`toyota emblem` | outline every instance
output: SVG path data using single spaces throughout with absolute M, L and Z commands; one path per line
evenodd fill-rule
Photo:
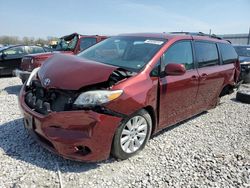
M 46 86 L 48 86 L 50 84 L 50 80 L 51 79 L 47 78 L 43 80 L 45 81 L 42 83 Z

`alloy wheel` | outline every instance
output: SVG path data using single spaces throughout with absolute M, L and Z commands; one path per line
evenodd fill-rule
M 120 138 L 120 142 L 122 150 L 127 153 L 133 153 L 135 152 L 141 147 L 145 140 L 147 135 L 148 127 L 147 122 L 145 118 L 141 116 L 135 116 L 129 120 L 128 121 L 125 125 Z

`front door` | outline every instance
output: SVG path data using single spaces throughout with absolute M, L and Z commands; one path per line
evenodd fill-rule
M 164 66 L 170 63 L 176 63 L 185 65 L 187 71 L 184 75 L 174 76 L 166 76 L 159 79 L 160 86 L 159 117 L 159 128 L 163 128 L 170 125 L 174 124 L 189 117 L 197 112 L 196 105 L 196 96 L 197 94 L 199 81 L 198 80 L 199 76 L 197 71 L 194 66 L 194 62 L 193 57 L 191 41 L 187 40 L 175 43 L 166 51 L 162 57 L 162 62 Z
M 21 60 L 24 55 L 25 54 L 24 49 L 22 46 L 18 46 L 16 47 L 10 48 L 3 51 L 2 58 L 1 57 L 0 67 L 1 75 L 11 75 L 13 70 L 17 69 L 19 66 L 21 62 Z

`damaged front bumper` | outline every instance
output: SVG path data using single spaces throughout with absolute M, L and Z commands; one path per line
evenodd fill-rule
M 244 81 L 245 82 L 250 82 L 250 62 L 243 64 L 241 64 L 241 70 L 240 79 Z
M 31 72 L 21 70 L 17 69 L 13 71 L 13 75 L 20 78 L 24 83 L 26 80 L 28 80 L 29 76 L 30 76 Z
M 109 157 L 113 138 L 113 136 L 122 118 L 108 114 L 99 113 L 91 110 L 62 111 L 58 112 L 52 112 L 48 114 L 42 114 L 35 111 L 28 106 L 25 102 L 25 95 L 24 86 L 21 91 L 19 98 L 19 104 L 24 116 L 24 123 L 26 128 L 34 138 L 46 148 L 68 159 L 91 162 L 104 160 Z

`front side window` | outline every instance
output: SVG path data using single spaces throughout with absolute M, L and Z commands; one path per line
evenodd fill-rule
M 44 53 L 45 51 L 42 47 L 34 46 L 28 46 L 27 45 L 26 50 L 28 54 L 40 53 Z
M 197 42 L 196 40 L 195 45 L 195 52 L 197 60 L 198 66 L 199 67 L 205 67 L 209 66 L 218 65 L 219 63 L 219 59 L 217 47 L 215 43 L 203 42 Z
M 193 58 L 191 42 L 189 41 L 181 41 L 183 42 L 178 42 L 173 45 L 163 54 L 162 59 L 163 64 L 166 65 L 172 63 L 179 64 L 183 64 L 187 70 L 195 68 L 193 66 Z
M 23 56 L 24 54 L 24 48 L 21 46 L 17 46 L 19 47 L 15 47 L 4 50 L 3 53 L 5 55 L 5 59 L 19 58 Z
M 97 42 L 96 38 L 90 37 L 88 38 L 82 38 L 80 41 L 80 51 L 82 51 L 97 43 Z
M 117 37 L 112 37 L 105 40 L 87 49 L 79 54 L 77 55 L 80 57 L 92 60 L 106 64 L 112 65 L 132 71 L 137 72 L 141 70 L 152 58 L 159 50 L 163 46 L 167 39 L 157 38 L 140 37 L 128 36 L 119 36 Z

